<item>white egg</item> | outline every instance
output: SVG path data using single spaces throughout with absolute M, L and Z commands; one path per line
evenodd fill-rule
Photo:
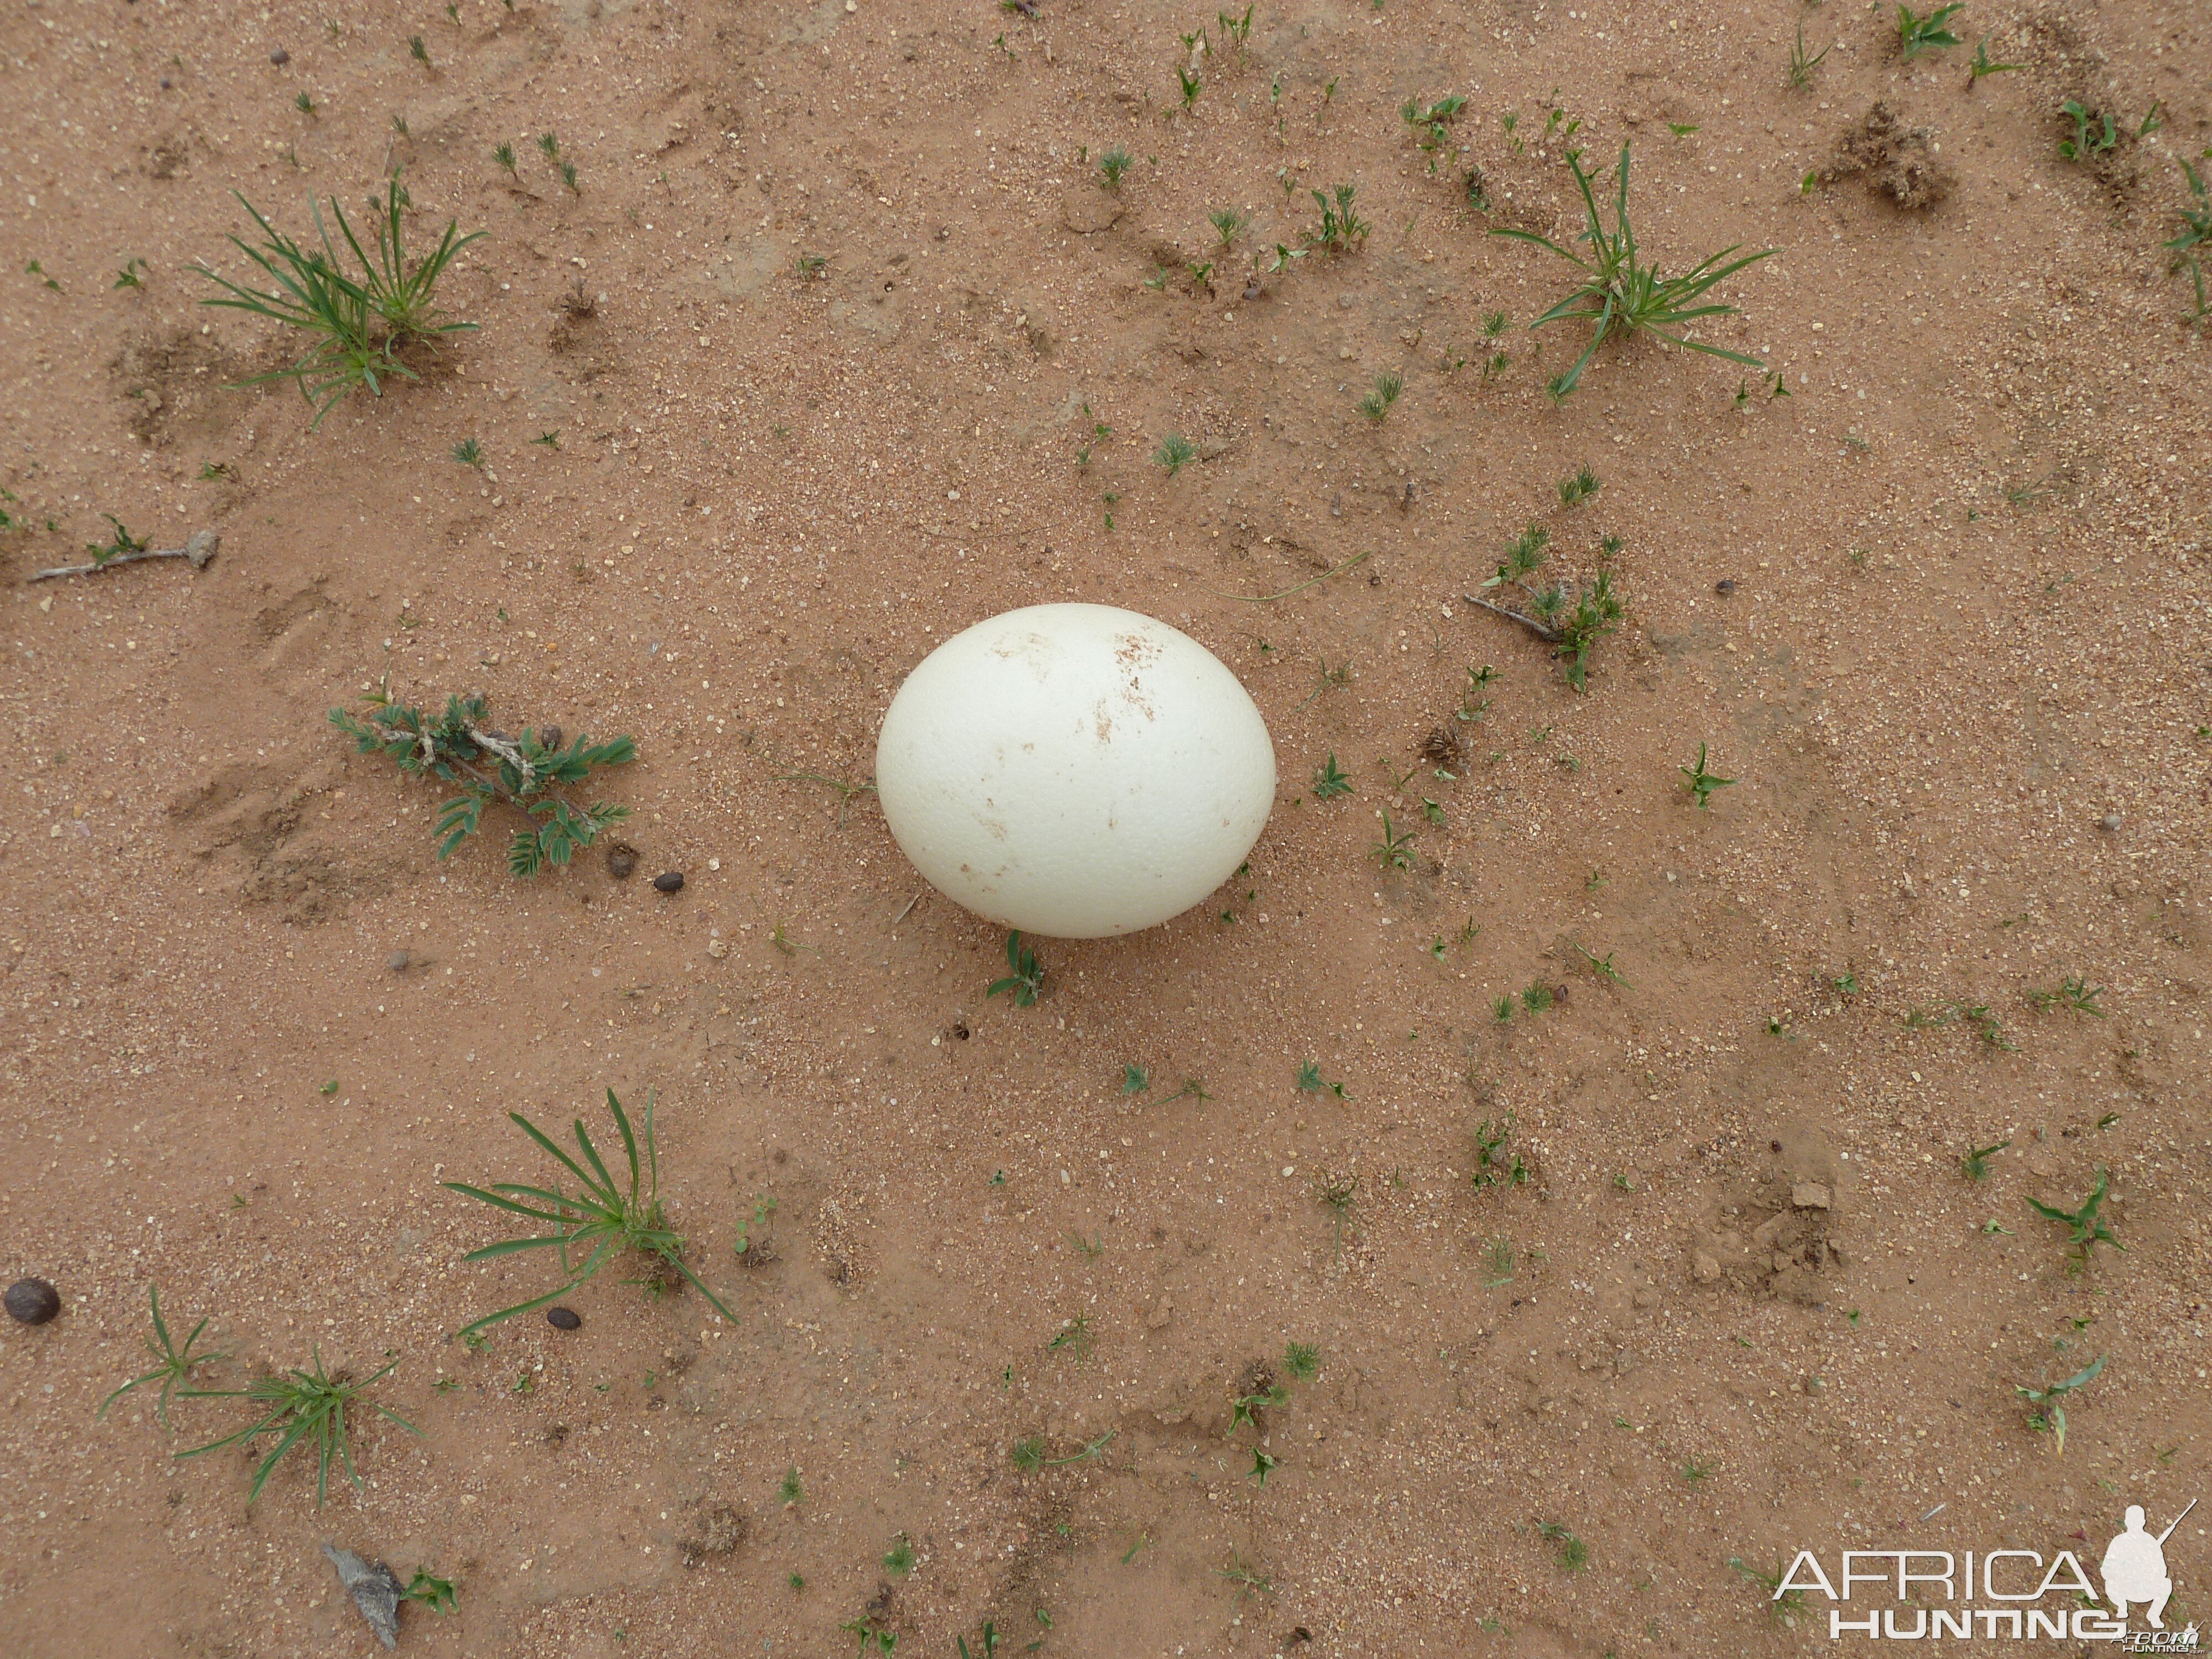
M 1117 935 L 1155 925 L 1197 903 L 1240 866 L 1265 823 L 1274 797 L 1273 748 L 1259 710 L 1228 667 L 1188 635 L 1139 612 L 1089 604 L 1052 604 L 1004 612 L 946 641 L 913 671 L 892 701 L 879 732 L 875 777 L 884 813 L 896 842 L 931 884 L 975 914 L 1026 933 L 1073 939 Z

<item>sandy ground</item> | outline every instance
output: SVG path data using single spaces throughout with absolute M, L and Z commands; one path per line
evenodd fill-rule
M 1881 9 L 1261 1 L 1246 43 L 1199 7 L 1037 0 L 1035 19 L 975 0 L 295 9 L 27 0 L 0 20 L 6 706 L 17 748 L 0 836 L 0 1055 L 13 1156 L 0 1182 L 0 1276 L 51 1279 L 62 1316 L 0 1329 L 0 1613 L 14 1654 L 270 1656 L 372 1651 L 319 1542 L 454 1581 L 457 1613 L 403 1612 L 404 1650 L 508 1656 L 838 1654 L 882 1631 L 901 1652 L 1086 1655 L 1775 1653 L 1827 1649 L 1826 1601 L 1776 1607 L 1757 1580 L 1801 1548 L 2100 1550 L 2131 1502 L 2161 1528 L 2207 1480 L 2208 483 L 2208 339 L 2169 251 L 2212 120 L 2207 14 L 2185 3 L 1968 8 L 1958 46 L 1903 63 Z M 1002 608 L 1070 597 L 1128 605 L 1186 629 L 1239 674 L 1271 723 L 1282 793 L 1246 876 L 1176 922 L 1122 941 L 1042 944 L 1043 998 L 986 1000 L 1004 937 L 921 886 L 872 804 L 782 774 L 865 780 L 888 698 L 934 642 Z M 292 234 L 333 194 L 356 219 L 398 169 L 410 247 L 480 228 L 438 293 L 470 331 L 320 423 L 287 384 L 232 389 L 298 352 L 271 324 L 207 307 L 198 260 L 242 278 L 240 191 Z M 431 831 L 441 791 L 353 750 L 324 720 L 385 677 L 410 701 L 481 690 L 502 723 L 635 737 L 641 758 L 607 782 L 641 862 L 507 876 L 505 816 L 441 864 Z M 693 1290 L 650 1296 L 635 1257 L 570 1297 L 580 1330 L 518 1318 L 472 1352 L 453 1332 L 559 1281 L 541 1256 L 464 1265 L 503 1218 L 437 1183 L 548 1177 L 508 1110 L 611 1140 L 607 1088 L 657 1113 L 662 1196 L 733 1328 Z M 1491 228 L 1577 232 L 1569 149 L 1601 170 L 1629 140 L 1642 252 L 1670 273 L 1730 245 L 1777 252 L 1723 283 L 1698 337 L 1774 368 L 1609 343 L 1563 403 L 1546 395 L 1589 325 L 1526 326 L 1565 293 L 1569 266 Z M 240 1400 L 99 1402 L 142 1366 L 149 1281 L 179 1334 L 208 1316 L 207 1390 L 319 1358 L 421 1431 L 354 1411 L 359 1489 L 293 1458 L 250 1505 L 247 1453 L 172 1457 L 252 1421 Z M 1463 601 L 1530 521 L 1571 584 L 1609 564 L 1631 606 L 1577 695 L 1534 635 Z M 216 529 L 220 555 L 27 583 L 108 534 L 107 513 L 163 548 Z M 2112 1236 L 2083 1273 L 2027 1199 L 2075 1206 L 2107 1170 Z M 2211 1510 L 2169 1540 L 2174 1625 L 2212 1613 Z M 1271 265 L 1351 183 L 1364 243 Z M 2019 1395 L 2102 1360 L 2057 1444 Z M 2112 148 L 2063 159 L 2066 99 L 2117 117 Z M 1399 110 L 1465 94 L 1432 152 Z M 1683 785 L 1701 743 L 1729 784 L 1698 811 Z M 1356 406 L 1385 372 L 1404 392 L 1379 422 Z M 1310 781 L 1333 753 L 1355 793 L 1322 802 Z M 1554 485 L 1587 465 L 1601 488 L 1570 509 Z M 1387 809 L 1411 867 L 1371 857 Z M 1798 22 L 1819 67 L 1787 85 Z

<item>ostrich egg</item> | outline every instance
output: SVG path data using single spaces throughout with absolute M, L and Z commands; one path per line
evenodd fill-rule
M 1064 938 L 1107 937 L 1153 926 L 1195 904 L 1236 871 L 1257 838 L 1272 807 L 1276 777 L 1273 746 L 1258 708 L 1227 666 L 1188 635 L 1139 612 L 1072 602 L 1024 608 L 994 617 L 945 641 L 911 672 L 895 696 L 880 726 L 875 775 L 883 812 L 898 845 L 932 885 L 976 915 L 1024 932 Z

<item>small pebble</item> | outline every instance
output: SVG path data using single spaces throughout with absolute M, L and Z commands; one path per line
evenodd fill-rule
M 1243 291 L 1243 296 L 1247 301 L 1256 300 L 1261 297 L 1261 290 L 1256 283 L 1250 283 Z
M 61 1310 L 61 1299 L 55 1287 L 41 1279 L 26 1278 L 11 1284 L 0 1299 L 9 1314 L 19 1322 L 28 1325 L 41 1325 L 53 1320 Z
M 402 949 L 390 954 L 386 960 L 386 969 L 394 973 L 403 973 L 410 965 L 410 953 Z
M 281 66 L 289 62 L 289 50 L 280 47 L 271 51 L 269 56 L 271 64 Z
M 1731 596 L 1736 589 L 1736 583 L 1734 579 L 1723 579 L 1715 583 L 1715 592 L 1723 598 Z
M 159 82 L 159 88 L 165 91 L 172 88 L 172 82 L 167 77 L 162 77 Z
M 2114 813 L 2107 813 L 2100 821 L 2100 828 L 2107 832 L 2116 832 L 2121 828 L 2122 821 L 2120 815 Z
M 566 1331 L 573 1331 L 580 1328 L 582 1322 L 579 1315 L 567 1307 L 556 1306 L 546 1310 L 547 1322 L 556 1328 Z
M 634 872 L 638 860 L 635 850 L 626 843 L 617 842 L 609 845 L 606 854 L 606 865 L 610 876 L 617 880 L 628 879 Z
M 655 877 L 653 884 L 659 891 L 665 894 L 673 894 L 682 890 L 686 879 L 681 872 L 670 871 Z
M 542 746 L 550 750 L 558 750 L 562 748 L 565 736 L 562 727 L 556 724 L 544 726 L 538 736 Z

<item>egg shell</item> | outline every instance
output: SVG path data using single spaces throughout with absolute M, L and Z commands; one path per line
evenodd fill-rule
M 1230 670 L 1195 640 L 1155 619 L 1120 607 L 1056 603 L 1004 612 L 948 639 L 912 672 L 894 698 L 879 730 L 875 778 L 883 811 L 896 842 L 933 886 L 975 914 L 1026 933 L 1063 938 L 1105 938 L 1157 925 L 1202 900 L 1242 865 L 1272 810 L 1276 777 L 1273 746 L 1258 708 Z

